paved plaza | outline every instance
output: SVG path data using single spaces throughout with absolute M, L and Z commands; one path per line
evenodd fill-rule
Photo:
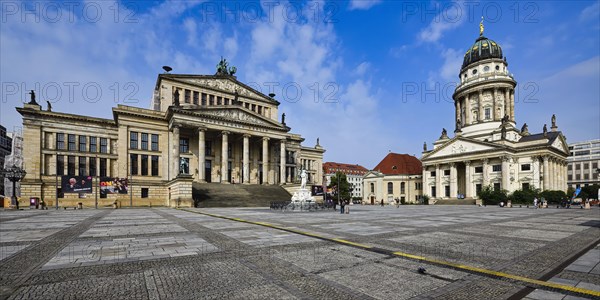
M 600 212 L 597 206 L 591 210 L 550 208 L 546 209 L 461 206 L 367 206 L 353 205 L 348 214 L 331 211 L 305 212 L 283 212 L 260 208 L 171 209 L 167 208 L 0 211 L 0 299 L 509 299 L 588 299 L 600 294 Z

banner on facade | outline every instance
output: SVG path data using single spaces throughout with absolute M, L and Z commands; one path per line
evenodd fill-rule
M 92 185 L 93 177 L 89 176 L 61 176 L 61 189 L 62 193 L 92 193 Z
M 128 194 L 128 179 L 126 178 L 101 177 L 99 185 L 100 185 L 100 195 L 113 194 Z
M 311 190 L 312 197 L 313 196 L 323 196 L 323 186 L 316 185 L 312 185 Z

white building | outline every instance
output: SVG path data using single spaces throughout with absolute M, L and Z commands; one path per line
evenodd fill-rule
M 331 178 L 338 172 L 345 174 L 348 182 L 351 188 L 352 188 L 351 195 L 352 198 L 363 198 L 363 177 L 368 171 L 367 169 L 359 165 L 346 164 L 342 163 L 331 162 L 327 162 L 323 164 L 326 183 L 329 186 Z
M 599 167 L 600 163 L 600 139 L 568 144 L 569 146 L 570 154 L 568 158 L 567 178 L 568 186 L 573 188 L 586 186 L 596 184 L 600 184 L 600 171 Z

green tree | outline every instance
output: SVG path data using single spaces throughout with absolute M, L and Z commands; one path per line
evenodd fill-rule
M 562 200 L 567 198 L 567 194 L 563 191 L 557 190 L 545 190 L 540 193 L 540 197 L 545 199 L 549 204 L 557 204 L 561 203 Z
M 533 203 L 534 198 L 540 198 L 540 190 L 538 189 L 525 189 L 523 190 L 517 190 L 512 193 L 509 197 L 513 204 L 529 204 Z
M 507 191 L 505 190 L 494 190 L 492 186 L 485 186 L 478 194 L 479 198 L 482 199 L 483 204 L 486 205 L 497 205 L 501 202 L 503 202 L 507 203 L 508 198 Z
M 582 187 L 582 189 L 579 196 L 578 197 L 584 199 L 582 200 L 593 199 L 597 199 L 598 197 L 598 190 L 600 187 L 600 185 L 596 184 L 588 186 Z M 572 194 L 573 193 L 569 194 L 572 195 Z
M 327 187 L 335 189 L 334 190 L 334 201 L 337 201 L 338 197 L 338 192 L 340 193 L 339 195 L 341 200 L 346 200 L 350 199 L 350 186 L 347 180 L 346 175 L 340 172 L 337 172 L 336 175 L 332 176 L 330 180 L 330 185 Z M 338 177 L 339 179 L 339 189 L 338 186 Z

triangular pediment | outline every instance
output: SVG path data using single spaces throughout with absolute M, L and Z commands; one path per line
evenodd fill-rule
M 180 76 L 168 78 L 169 79 L 193 85 L 202 88 L 220 91 L 233 95 L 237 92 L 239 96 L 272 103 L 276 103 L 276 101 L 249 86 L 246 85 L 230 77 L 200 76 Z
M 363 176 L 363 179 L 376 178 L 381 177 L 384 175 L 379 172 L 372 170 L 368 172 Z
M 559 134 L 559 135 L 554 141 L 551 145 L 553 147 L 563 152 L 568 154 L 569 153 L 568 146 L 566 142 L 566 141 L 562 135 L 563 134 Z
M 462 155 L 471 153 L 475 153 L 494 150 L 499 150 L 500 147 L 489 143 L 463 138 L 456 138 L 449 141 L 443 145 L 434 150 L 430 153 L 426 154 L 423 158 L 426 159 L 430 159 L 451 156 Z
M 186 111 L 193 111 L 196 115 L 203 116 L 211 118 L 216 118 L 233 122 L 238 122 L 254 124 L 254 125 L 271 126 L 279 127 L 283 128 L 282 124 L 275 121 L 256 114 L 244 108 L 238 107 L 227 107 L 223 108 L 209 108 L 190 110 Z

